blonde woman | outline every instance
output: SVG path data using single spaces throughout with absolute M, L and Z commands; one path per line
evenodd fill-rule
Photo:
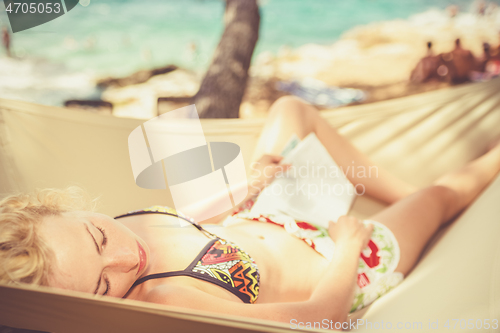
M 340 323 L 345 321 L 349 312 L 364 307 L 380 295 L 368 295 L 364 290 L 365 284 L 378 285 L 388 291 L 412 270 L 426 244 L 439 228 L 471 203 L 500 170 L 500 146 L 496 145 L 481 157 L 460 169 L 437 180 L 433 186 L 417 190 L 380 169 L 377 178 L 358 179 L 353 175 L 346 175 L 352 183 L 364 185 L 367 194 L 392 205 L 370 218 L 374 222 L 360 221 L 353 217 L 343 216 L 326 230 L 305 222 L 295 221 L 296 231 L 287 230 L 281 216 L 253 216 L 243 211 L 231 217 L 231 224 L 206 224 L 183 228 L 178 227 L 178 219 L 191 220 L 168 207 L 153 207 L 114 218 L 93 212 L 78 190 L 44 190 L 32 195 L 13 195 L 0 202 L 0 282 L 37 284 L 101 295 L 124 298 L 243 316 L 286 322 L 313 322 L 325 319 Z M 275 157 L 293 132 L 301 138 L 314 131 L 339 166 L 373 166 L 372 162 L 358 151 L 323 120 L 314 108 L 288 96 L 274 104 L 258 146 L 258 151 L 266 156 L 259 163 L 273 172 L 278 170 L 279 157 Z M 373 251 L 369 258 L 363 254 L 366 247 L 382 242 L 390 246 L 390 251 Z M 378 274 L 369 269 L 387 260 L 391 270 Z M 252 189 L 262 188 L 270 179 L 252 179 Z M 249 200 L 257 193 L 251 190 Z

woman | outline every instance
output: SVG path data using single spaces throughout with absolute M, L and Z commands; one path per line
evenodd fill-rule
M 251 317 L 287 322 L 294 320 L 312 322 L 325 319 L 344 323 L 350 310 L 358 308 L 352 299 L 363 296 L 359 284 L 360 254 L 379 230 L 388 237 L 395 236 L 394 244 L 399 255 L 395 268 L 395 276 L 407 275 L 415 265 L 425 245 L 440 227 L 469 205 L 500 169 L 500 145 L 496 145 L 484 155 L 461 169 L 437 180 L 433 186 L 418 191 L 380 169 L 377 178 L 358 178 L 352 174 L 346 174 L 350 181 L 364 186 L 366 194 L 392 205 L 372 217 L 373 223 L 363 223 L 355 218 L 344 216 L 330 226 L 328 233 L 335 245 L 335 250 L 328 255 L 312 248 L 316 239 L 291 235 L 273 218 L 261 217 L 266 223 L 244 219 L 245 215 L 234 215 L 230 226 L 222 227 L 218 224 L 178 228 L 177 213 L 167 208 L 154 208 L 113 218 L 81 208 L 80 196 L 71 197 L 72 191 L 44 190 L 36 196 L 11 196 L 0 202 L 0 281 L 32 283 L 85 292 Z M 274 104 L 258 145 L 256 154 L 270 154 L 260 160 L 260 168 L 266 167 L 268 176 L 279 170 L 277 155 L 294 132 L 300 139 L 313 131 L 340 167 L 357 166 L 369 168 L 373 164 L 327 124 L 312 107 L 287 96 Z M 248 200 L 267 184 L 270 179 L 253 178 Z M 221 222 L 224 218 L 220 216 L 210 222 Z

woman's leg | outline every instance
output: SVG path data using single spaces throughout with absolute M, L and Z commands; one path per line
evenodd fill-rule
M 388 203 L 392 203 L 414 192 L 416 188 L 398 179 L 374 164 L 371 160 L 352 145 L 347 139 L 342 136 L 322 118 L 316 108 L 303 102 L 296 98 L 287 96 L 276 101 L 270 109 L 270 113 L 256 148 L 254 159 L 266 154 L 279 155 L 287 142 L 294 133 L 301 139 L 313 131 L 338 165 L 345 171 L 347 177 L 354 185 L 361 184 L 365 187 L 365 193 L 375 198 Z M 365 170 L 365 174 L 370 174 L 373 169 L 377 170 L 375 177 L 358 177 L 358 172 L 346 172 L 352 169 L 357 170 Z
M 447 222 L 471 203 L 474 199 L 494 178 L 500 169 L 500 145 L 497 146 L 481 157 L 471 162 L 464 167 L 457 171 L 446 175 L 435 182 L 435 185 L 413 194 L 382 211 L 371 218 L 386 225 L 394 234 L 399 243 L 401 254 L 400 261 L 396 270 L 404 274 L 409 273 L 416 263 L 422 251 L 429 240 L 441 226 Z

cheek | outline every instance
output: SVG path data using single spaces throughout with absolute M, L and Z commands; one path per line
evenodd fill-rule
M 135 281 L 130 279 L 130 276 L 126 276 L 125 274 L 115 274 L 111 275 L 107 275 L 110 281 L 110 293 L 108 293 L 108 296 L 119 298 L 123 298 L 128 292 L 132 286 Z
M 64 273 L 60 271 L 56 271 L 51 273 L 49 277 L 48 283 L 50 287 L 52 287 L 67 290 L 86 292 L 89 292 L 86 287 L 86 284 L 81 281 L 83 280 L 78 279 L 72 274 Z M 80 279 L 84 276 L 80 275 Z
M 130 243 L 136 239 L 138 237 L 131 230 L 124 226 L 125 225 L 115 223 L 115 224 L 111 226 L 111 230 L 112 234 L 108 236 L 110 236 L 114 237 L 116 242 L 117 241 L 123 244 L 124 245 Z

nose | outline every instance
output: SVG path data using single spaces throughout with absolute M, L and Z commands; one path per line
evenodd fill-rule
M 138 253 L 131 248 L 127 247 L 120 247 L 108 252 L 105 258 L 105 267 L 109 269 L 115 270 L 121 272 L 128 272 L 137 268 L 139 264 L 139 260 Z

